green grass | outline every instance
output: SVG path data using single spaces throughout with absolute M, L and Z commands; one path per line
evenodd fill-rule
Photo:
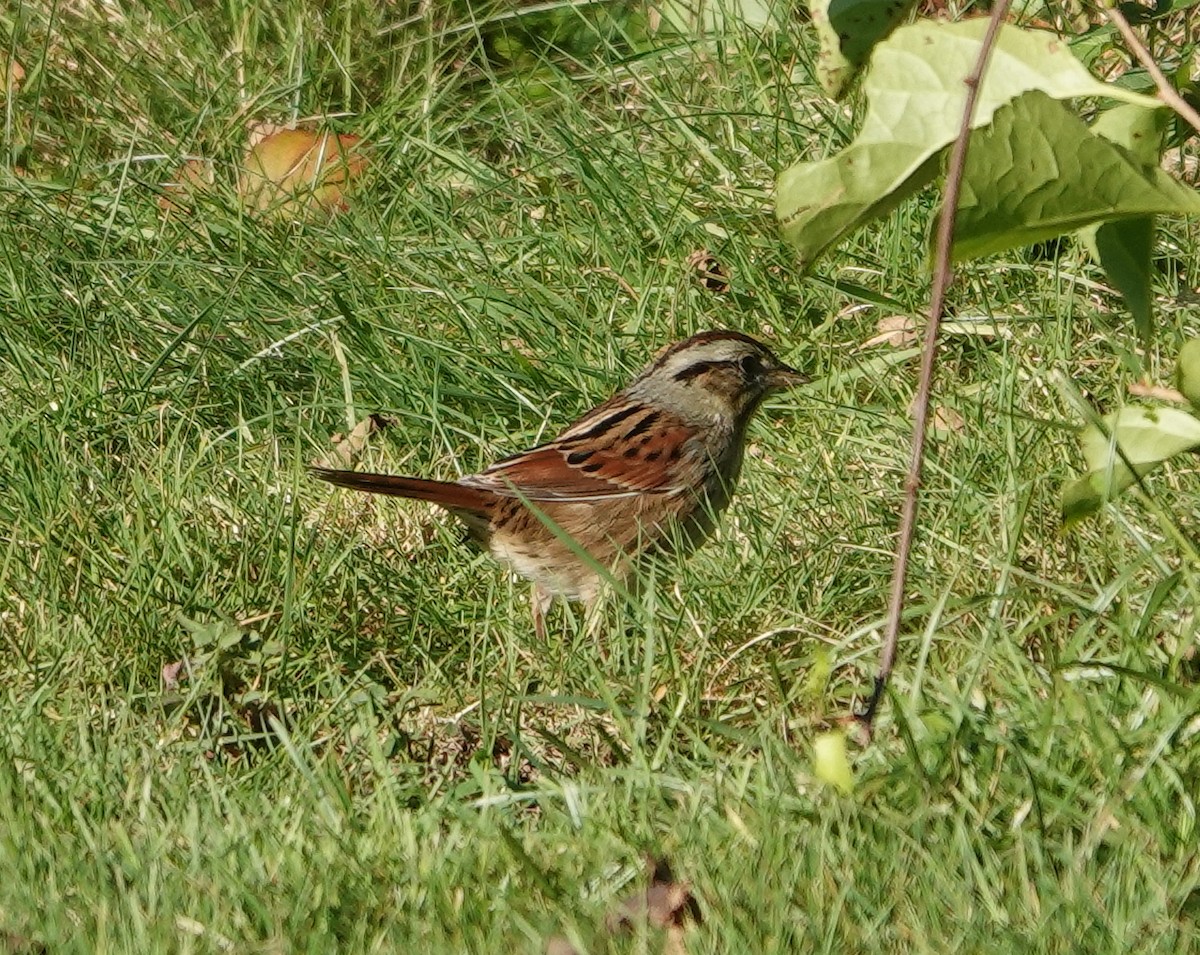
M 1053 261 L 1020 253 L 964 269 L 952 295 L 958 316 L 998 318 L 1005 338 L 947 337 L 937 395 L 965 424 L 932 442 L 899 665 L 874 745 L 855 754 L 857 791 L 842 797 L 814 780 L 808 743 L 871 688 L 891 564 L 916 370 L 887 347 L 860 348 L 887 314 L 919 311 L 928 294 L 924 239 L 935 197 L 926 196 L 849 240 L 807 280 L 797 275 L 769 216 L 773 174 L 796 158 L 838 149 L 853 123 L 814 90 L 811 31 L 799 22 L 761 36 L 733 22 L 719 40 L 639 39 L 634 17 L 591 22 L 567 5 L 554 11 L 570 29 L 544 50 L 532 28 L 516 68 L 499 62 L 494 24 L 455 5 L 205 5 L 196 13 L 159 0 L 139 6 L 22 3 L 0 23 L 28 78 L 6 105 L 0 207 L 0 944 L 54 951 L 537 951 L 555 931 L 589 942 L 616 901 L 641 881 L 643 854 L 665 854 L 699 900 L 706 920 L 688 936 L 688 952 L 1192 951 L 1200 938 L 1195 568 L 1173 545 L 1159 514 L 1196 527 L 1195 477 L 1178 469 L 1154 479 L 1158 510 L 1132 498 L 1067 538 L 1057 534 L 1057 487 L 1078 463 L 1059 374 L 1107 408 L 1120 399 L 1133 359 L 1133 329 L 1074 250 Z M 388 416 L 358 466 L 451 478 L 552 433 L 620 385 L 662 344 L 711 326 L 758 333 L 818 382 L 771 405 L 758 421 L 742 487 L 716 538 L 685 565 L 648 581 L 644 598 L 611 606 L 596 640 L 577 615 L 554 614 L 548 643 L 533 638 L 525 588 L 464 546 L 453 523 L 417 504 L 356 497 L 307 480 L 303 467 L 365 413 Z M 245 117 L 280 122 L 319 114 L 371 141 L 372 174 L 343 216 L 298 227 L 247 218 L 225 188 L 200 196 L 194 216 L 159 214 L 156 189 L 187 155 L 212 157 L 227 184 L 245 148 Z M 1162 354 L 1200 327 L 1198 308 L 1180 294 L 1200 266 L 1194 228 L 1168 223 L 1175 242 L 1159 284 Z M 729 294 L 706 291 L 684 261 L 707 247 L 733 276 Z M 160 670 L 188 655 L 193 679 L 164 690 Z M 1170 366 L 1154 353 L 1139 358 L 1160 379 Z

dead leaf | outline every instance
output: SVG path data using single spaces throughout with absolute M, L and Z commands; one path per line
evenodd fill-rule
M 1187 400 L 1183 394 L 1174 388 L 1142 382 L 1133 382 L 1128 385 L 1127 390 L 1130 395 L 1181 404 L 1188 404 Z
M 948 434 L 962 431 L 965 426 L 965 420 L 961 414 L 954 409 L 947 406 L 939 406 L 934 409 L 932 420 L 932 427 L 935 433 Z
M 316 210 L 331 212 L 343 210 L 347 207 L 346 197 L 354 181 L 364 172 L 367 162 L 361 137 L 294 129 L 271 133 L 249 149 L 244 161 L 238 189 L 246 205 L 262 213 L 279 217 L 302 217 Z
M 161 679 L 165 690 L 174 690 L 178 688 L 181 680 L 181 674 L 185 672 L 188 667 L 188 662 L 185 658 L 165 664 L 161 669 Z
M 214 169 L 211 161 L 193 158 L 184 162 L 177 171 L 172 180 L 162 183 L 158 206 L 165 213 L 190 211 L 192 197 L 211 188 L 215 180 Z
M 606 929 L 611 932 L 623 930 L 643 921 L 657 928 L 681 928 L 689 917 L 697 923 L 702 922 L 702 915 L 688 883 L 675 881 L 669 862 L 664 857 L 657 860 L 647 859 L 648 868 L 652 871 L 650 884 L 645 891 L 627 897 L 619 903 L 617 909 L 606 918 Z
M 365 448 L 368 438 L 371 434 L 388 426 L 389 420 L 382 415 L 372 414 L 360 420 L 348 436 L 336 434 L 331 439 L 333 447 L 323 461 L 313 462 L 319 466 L 337 468 L 350 466 Z
M 49 950 L 44 943 L 14 932 L 0 931 L 0 952 L 10 955 L 44 955 Z
M 879 319 L 876 328 L 877 334 L 864 342 L 860 347 L 865 348 L 883 344 L 891 345 L 896 348 L 904 348 L 909 347 L 917 341 L 916 324 L 911 317 L 903 315 L 894 315 Z
M 252 149 L 267 138 L 280 132 L 295 129 L 295 127 L 278 124 L 264 120 L 253 120 L 247 123 L 247 150 Z
M 715 293 L 723 293 L 728 291 L 730 284 L 728 272 L 712 254 L 708 249 L 700 249 L 690 254 L 685 261 L 688 266 L 697 271 L 706 289 Z
M 870 745 L 872 738 L 872 727 L 865 721 L 863 713 L 851 713 L 833 720 L 833 725 L 837 726 L 845 733 L 847 742 L 861 748 L 865 748 Z
M 236 946 L 233 941 L 194 919 L 183 915 L 177 915 L 175 919 L 176 928 L 182 932 L 198 938 L 209 938 L 217 948 L 223 951 L 233 950 Z
M 15 59 L 0 58 L 0 91 L 7 96 L 14 96 L 19 93 L 22 84 L 26 76 L 26 72 L 19 62 Z
M 692 894 L 688 883 L 675 881 L 668 860 L 647 858 L 647 868 L 650 873 L 650 884 L 645 890 L 625 897 L 605 919 L 600 948 L 589 946 L 592 951 L 619 951 L 603 943 L 603 935 L 613 936 L 630 930 L 639 925 L 663 931 L 664 935 L 662 951 L 667 955 L 686 955 L 685 933 L 688 922 L 700 923 L 703 919 L 699 906 Z M 579 950 L 564 936 L 559 935 L 548 939 L 546 947 L 546 955 L 580 955 Z

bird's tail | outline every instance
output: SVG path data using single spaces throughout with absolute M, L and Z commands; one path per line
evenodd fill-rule
M 350 471 L 313 466 L 309 471 L 315 478 L 340 486 L 356 490 L 431 502 L 445 508 L 472 513 L 485 513 L 492 501 L 489 492 L 457 483 L 393 475 Z

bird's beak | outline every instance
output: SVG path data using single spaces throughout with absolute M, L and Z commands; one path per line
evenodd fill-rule
M 798 370 L 787 365 L 781 365 L 770 370 L 767 376 L 769 391 L 782 391 L 810 382 L 811 378 Z

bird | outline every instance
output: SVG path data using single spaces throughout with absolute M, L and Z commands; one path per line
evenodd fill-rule
M 313 477 L 344 488 L 430 502 L 458 517 L 476 542 L 533 584 L 532 611 L 535 634 L 545 637 L 545 615 L 554 597 L 583 602 L 590 612 L 608 579 L 627 578 L 641 556 L 658 552 L 688 553 L 710 536 L 719 515 L 728 505 L 741 471 L 749 421 L 767 396 L 810 381 L 806 375 L 779 360 L 765 344 L 741 332 L 712 329 L 667 346 L 625 387 L 549 441 L 504 458 L 480 472 L 449 481 L 312 466 Z

